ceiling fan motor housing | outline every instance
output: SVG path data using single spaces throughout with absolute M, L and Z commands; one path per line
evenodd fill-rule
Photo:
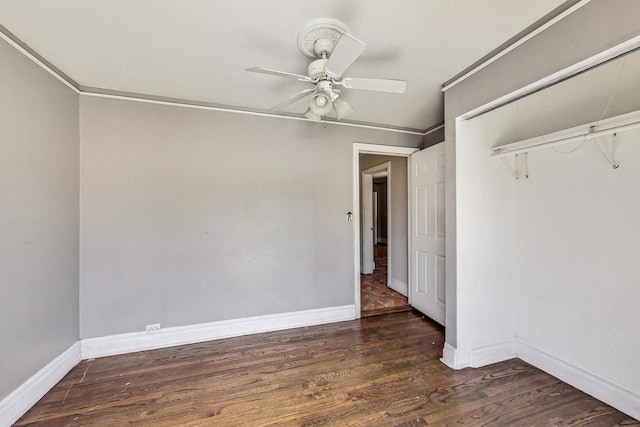
M 335 47 L 335 43 L 332 39 L 323 37 L 316 40 L 313 46 L 313 50 L 317 57 L 321 58 L 325 58 L 331 55 Z
M 325 66 L 328 59 L 317 59 L 309 64 L 308 69 L 308 76 L 314 80 L 324 75 L 325 73 Z

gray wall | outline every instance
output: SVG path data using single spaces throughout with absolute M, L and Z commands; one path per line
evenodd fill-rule
M 424 136 L 423 141 L 423 149 L 437 144 L 445 140 L 445 128 L 443 127 L 433 131 Z
M 0 400 L 78 340 L 78 123 L 78 95 L 0 39 L 0 205 L 0 368 Z
M 319 124 L 81 96 L 81 170 L 81 338 L 144 330 L 146 324 L 159 323 L 166 327 L 284 312 L 354 304 L 353 224 L 345 220 L 347 212 L 353 210 L 352 142 L 418 146 L 422 138 L 393 133 Z
M 447 231 L 447 317 L 446 342 L 455 348 L 457 344 L 457 301 L 456 294 L 458 286 L 456 275 L 457 240 L 456 203 L 456 146 L 455 121 L 457 117 L 488 102 L 547 76 L 640 34 L 640 3 L 636 0 L 594 0 L 464 81 L 445 92 L 446 179 Z
M 392 222 L 387 239 L 388 247 L 388 251 L 391 263 L 389 267 L 391 274 L 391 278 L 405 285 L 408 285 L 408 264 L 407 257 L 408 251 L 407 247 L 408 243 L 408 199 L 407 176 L 407 158 L 403 157 L 365 154 L 360 156 L 360 171 L 387 162 L 391 162 L 391 212 Z

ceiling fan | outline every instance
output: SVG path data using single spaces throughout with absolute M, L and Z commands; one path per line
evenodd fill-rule
M 407 82 L 402 80 L 343 77 L 343 73 L 356 61 L 366 48 L 364 43 L 351 35 L 347 27 L 342 22 L 326 19 L 312 21 L 303 26 L 298 34 L 298 45 L 301 51 L 307 56 L 316 59 L 308 65 L 308 76 L 258 67 L 246 68 L 247 71 L 297 79 L 299 81 L 312 84 L 314 86 L 298 93 L 271 108 L 270 111 L 280 111 L 310 95 L 309 107 L 303 115 L 311 120 L 319 121 L 333 110 L 338 120 L 354 112 L 352 105 L 345 99 L 340 90 L 336 86 L 348 89 L 354 89 L 398 93 L 405 93 Z

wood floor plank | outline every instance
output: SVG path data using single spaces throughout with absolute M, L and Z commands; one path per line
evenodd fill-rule
M 83 361 L 73 369 L 28 412 L 17 422 L 16 426 L 103 426 L 126 425 L 155 426 L 343 426 L 510 425 L 536 426 L 553 425 L 640 425 L 637 421 L 519 360 L 511 360 L 478 369 L 451 370 L 439 361 L 444 343 L 443 329 L 415 312 L 403 312 L 340 323 L 220 340 Z

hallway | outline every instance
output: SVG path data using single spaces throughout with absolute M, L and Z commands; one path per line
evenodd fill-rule
M 378 244 L 374 246 L 375 269 L 373 274 L 365 275 L 361 275 L 361 316 L 365 317 L 382 314 L 409 311 L 412 309 L 406 297 L 395 291 L 387 286 L 387 245 Z

